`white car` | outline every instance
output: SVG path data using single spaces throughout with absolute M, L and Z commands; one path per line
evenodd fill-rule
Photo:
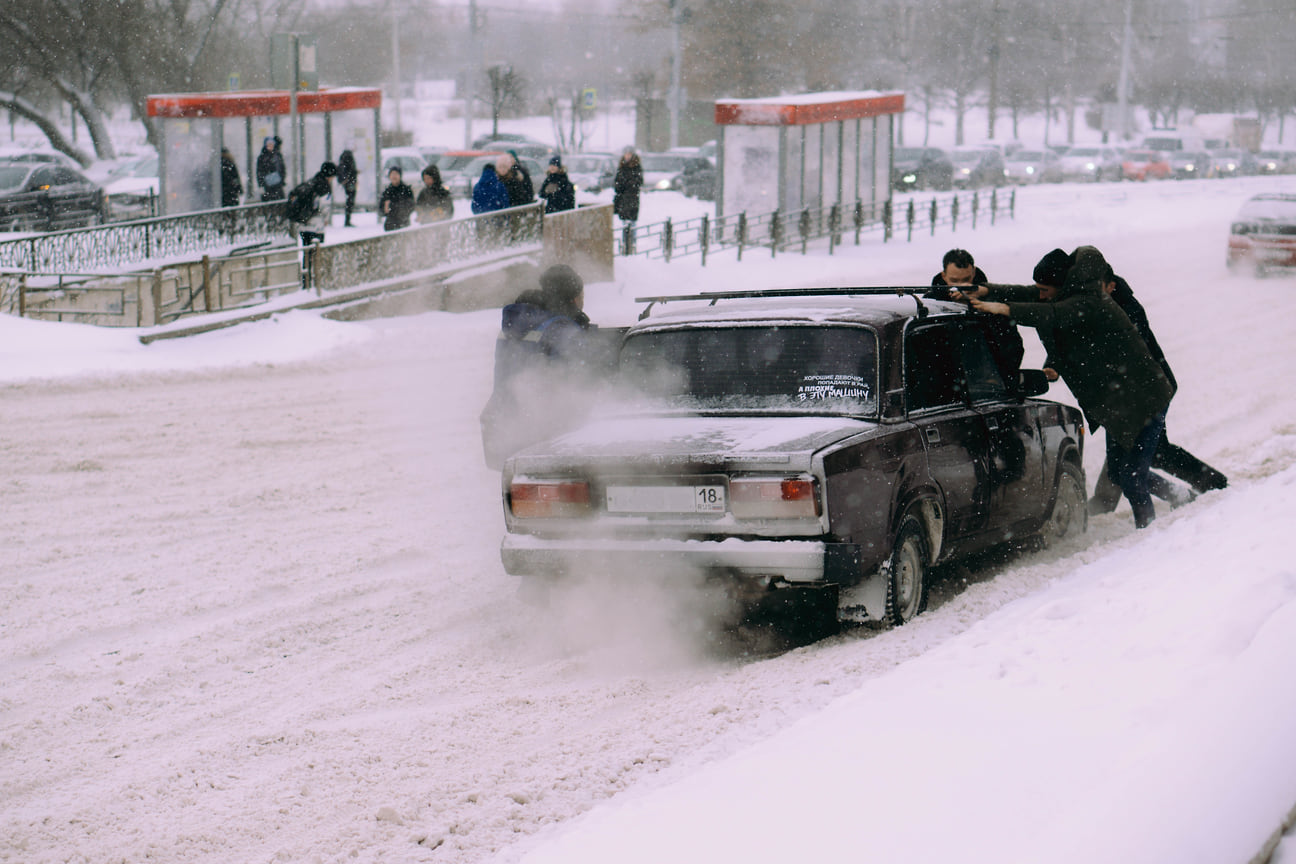
M 1019 185 L 1033 184 L 1046 182 L 1057 183 L 1064 179 L 1059 155 L 1050 149 L 1034 150 L 1020 149 L 1004 159 L 1004 176 L 1008 182 Z
M 1073 146 L 1058 158 L 1064 180 L 1097 181 L 1107 180 L 1118 181 L 1122 178 L 1122 163 L 1123 151 L 1119 147 L 1107 145 Z
M 157 197 L 160 189 L 158 155 L 146 155 L 129 160 L 117 166 L 104 179 L 104 189 L 111 217 L 116 220 L 147 218 L 155 215 Z

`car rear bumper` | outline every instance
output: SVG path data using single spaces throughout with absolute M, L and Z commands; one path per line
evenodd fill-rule
M 552 539 L 510 534 L 501 543 L 501 560 L 510 575 L 562 575 L 572 572 L 607 572 L 614 575 L 650 572 L 662 575 L 719 572 L 742 578 L 776 577 L 795 584 L 847 580 L 852 570 L 858 576 L 859 549 L 852 544 L 834 543 L 817 540 L 747 540 L 736 538 L 717 540 L 685 540 L 663 539 L 627 540 Z

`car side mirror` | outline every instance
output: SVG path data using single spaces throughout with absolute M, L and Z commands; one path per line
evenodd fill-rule
M 1047 393 L 1050 383 L 1044 371 L 1035 369 L 1021 369 L 1019 373 L 1019 392 L 1024 397 L 1029 397 L 1041 395 Z

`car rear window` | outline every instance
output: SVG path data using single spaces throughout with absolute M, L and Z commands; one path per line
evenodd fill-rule
M 0 190 L 13 190 L 21 187 L 31 168 L 26 165 L 0 165 Z
M 1271 221 L 1284 222 L 1296 224 L 1296 200 L 1260 199 L 1246 202 L 1240 210 L 1237 219 L 1247 221 Z
M 785 325 L 679 329 L 635 334 L 627 339 L 620 355 L 620 379 L 636 394 L 688 410 L 759 411 L 856 415 L 877 414 L 877 336 L 868 328 Z

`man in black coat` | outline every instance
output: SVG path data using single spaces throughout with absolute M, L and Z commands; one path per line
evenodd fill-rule
M 1163 429 L 1152 464 L 1152 469 L 1162 471 L 1189 484 L 1193 490 L 1188 499 L 1206 491 L 1227 488 L 1227 477 L 1182 448 L 1169 442 L 1167 434 Z M 1116 275 L 1109 265 L 1103 278 L 1104 290 L 1126 314 L 1137 330 L 1153 356 L 1161 366 L 1173 389 L 1177 391 L 1177 382 L 1160 346 L 1151 330 L 1145 310 L 1133 294 L 1126 280 Z M 1108 513 L 1115 509 L 1121 497 L 1121 490 L 1110 478 L 1105 464 L 1103 471 L 1099 474 L 1096 489 L 1089 503 L 1089 513 L 1094 514 Z M 1182 491 L 1164 479 L 1153 473 L 1150 478 L 1150 490 L 1155 496 L 1173 504 L 1186 503 Z
M 1015 323 L 1011 319 L 1000 316 L 988 316 L 986 332 L 988 345 L 1003 379 L 1011 391 L 1016 391 L 1019 386 L 1020 365 L 1024 355 L 1024 345 Z M 952 300 L 950 286 L 985 285 L 989 282 L 986 274 L 976 265 L 973 256 L 965 250 L 956 248 L 948 251 L 943 258 L 941 271 L 932 278 L 932 290 L 924 295 L 926 299 Z

